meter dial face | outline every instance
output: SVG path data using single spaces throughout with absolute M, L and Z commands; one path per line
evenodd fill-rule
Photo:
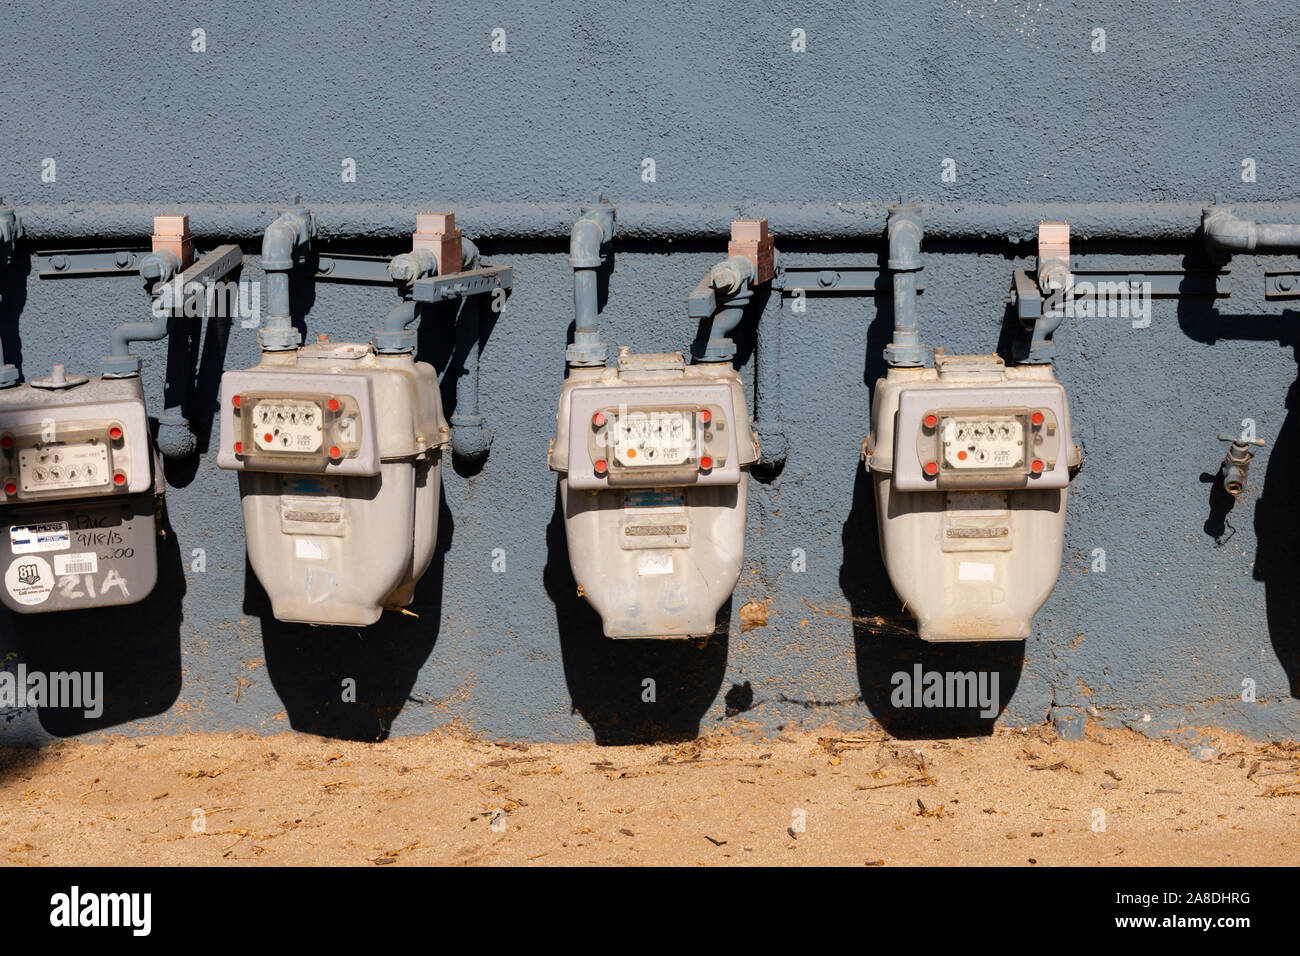
M 1022 465 L 1024 460 L 1024 431 L 1022 422 L 1018 418 L 979 417 L 944 418 L 941 431 L 943 456 L 946 467 L 957 470 L 975 469 L 1014 468 Z
M 323 442 L 323 415 L 319 405 L 309 401 L 281 400 L 265 400 L 257 403 L 253 410 L 252 420 L 254 441 L 259 449 L 266 451 L 312 453 L 320 450 Z
M 103 440 L 95 440 L 46 445 L 21 449 L 18 455 L 19 484 L 22 491 L 27 493 L 44 491 L 106 486 L 110 481 L 108 446 Z
M 628 412 L 618 417 L 613 424 L 613 440 L 614 458 L 619 464 L 629 468 L 679 465 L 691 460 L 694 441 L 694 418 L 689 413 L 676 411 L 652 411 L 648 412 Z

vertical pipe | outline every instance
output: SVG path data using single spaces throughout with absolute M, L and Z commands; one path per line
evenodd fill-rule
M 892 304 L 894 320 L 893 341 L 883 350 L 886 361 L 891 367 L 919 367 L 925 364 L 928 350 L 920 341 L 917 311 L 917 274 L 922 267 L 920 252 L 922 229 L 919 211 L 916 206 L 907 202 L 906 197 L 900 197 L 900 202 L 891 208 L 887 222 L 887 234 L 889 246 L 888 268 L 893 272 L 893 295 Z
M 456 408 L 450 419 L 452 430 L 452 451 L 455 456 L 469 463 L 478 463 L 487 456 L 493 436 L 480 412 L 479 397 L 480 323 L 483 294 L 465 297 L 456 325 L 456 354 L 463 354 L 462 371 L 456 382 Z
M 609 347 L 601 340 L 598 325 L 598 271 L 605 258 L 601 248 L 611 241 L 614 233 L 615 213 L 614 206 L 598 194 L 593 202 L 585 206 L 583 214 L 571 229 L 570 262 L 574 275 L 574 341 L 566 350 L 566 361 L 570 367 L 601 367 L 605 365 Z
M 773 282 L 758 325 L 755 361 L 755 428 L 760 440 L 759 466 L 774 468 L 784 463 L 787 455 L 787 444 L 782 417 L 781 392 L 781 341 L 784 300 L 782 290 Z
M 306 252 L 316 232 L 315 219 L 309 209 L 301 204 L 300 197 L 294 195 L 292 207 L 284 210 L 264 232 L 261 264 L 266 276 L 267 300 L 267 317 L 265 325 L 257 334 L 259 344 L 264 351 L 292 351 L 301 344 L 301 334 L 293 327 L 290 297 L 290 273 L 298 259 Z

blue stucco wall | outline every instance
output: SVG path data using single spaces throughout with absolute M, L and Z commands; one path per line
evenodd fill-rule
M 15 742 L 89 731 L 303 730 L 365 740 L 454 724 L 494 738 L 629 741 L 685 737 L 727 722 L 862 726 L 874 716 L 900 734 L 987 729 L 987 722 L 890 710 L 889 674 L 910 664 L 999 670 L 1006 724 L 1041 722 L 1053 705 L 1095 705 L 1099 718 L 1165 734 L 1212 723 L 1259 735 L 1295 736 L 1300 716 L 1295 487 L 1300 455 L 1291 408 L 1296 369 L 1295 308 L 1263 301 L 1262 270 L 1298 267 L 1295 256 L 1235 258 L 1231 299 L 1157 302 L 1149 329 L 1118 318 L 1070 321 L 1055 336 L 1086 464 L 1071 488 L 1065 557 L 1059 583 L 1024 647 L 927 647 L 888 626 L 904 621 L 878 558 L 870 485 L 857 458 L 891 321 L 888 298 L 820 299 L 782 324 L 783 410 L 791 447 L 783 472 L 752 483 L 746 567 L 732 602 L 731 634 L 698 644 L 607 642 L 569 577 L 554 475 L 545 468 L 572 304 L 566 240 L 478 232 L 462 223 L 491 260 L 515 266 L 516 288 L 483 348 L 483 408 L 496 439 L 480 473 L 445 468 L 441 549 L 417 597 L 418 619 L 393 616 L 365 631 L 279 625 L 245 563 L 237 483 L 209 454 L 167 470 L 168 531 L 159 590 L 135 608 L 0 620 L 0 652 L 37 669 L 104 670 L 109 707 L 98 721 L 54 710 L 4 713 L 0 740 Z M 901 190 L 931 203 L 1115 202 L 1294 201 L 1300 198 L 1292 4 L 1128 4 L 968 3 L 813 5 L 668 3 L 640 8 L 574 2 L 461 6 L 319 3 L 299 12 L 142 3 L 59 10 L 24 3 L 0 8 L 0 195 L 19 210 L 101 201 L 183 210 L 187 203 L 277 202 L 298 190 L 309 203 L 393 203 L 437 209 L 484 203 L 575 201 L 602 187 L 614 201 L 677 203 L 889 200 Z M 38 217 L 28 217 L 29 238 L 0 288 L 5 356 L 34 378 L 56 361 L 93 373 L 113 327 L 147 309 L 138 279 L 40 281 L 29 267 L 28 250 L 99 244 L 94 234 L 42 244 Z M 687 347 L 695 334 L 682 300 L 725 247 L 723 220 L 716 241 L 618 240 L 603 328 L 608 342 L 645 352 Z M 927 242 L 922 338 L 951 352 L 990 352 L 1001 340 L 1011 269 L 1032 266 L 1032 247 L 996 238 Z M 366 339 L 394 298 L 384 291 L 320 284 L 305 318 L 308 332 Z M 1075 242 L 1079 268 L 1180 268 L 1199 253 L 1191 217 L 1185 240 Z M 1257 455 L 1249 492 L 1225 515 L 1207 480 L 1224 453 L 1216 435 L 1251 417 L 1270 445 Z M 770 223 L 788 263 L 876 261 L 884 221 L 864 222 L 861 240 L 781 242 L 782 221 Z M 222 353 L 214 336 L 199 390 L 258 359 L 253 332 L 235 326 Z M 445 370 L 444 399 L 455 395 L 446 321 L 421 328 L 421 355 Z M 166 346 L 141 343 L 152 410 L 161 409 Z M 769 624 L 742 633 L 737 611 L 746 601 L 768 601 Z M 400 241 L 340 242 L 351 251 L 394 254 Z M 261 279 L 256 242 L 245 240 L 247 277 Z M 358 680 L 358 703 L 340 702 L 341 678 Z M 492 28 L 507 30 L 508 54 L 490 53 Z M 808 53 L 790 52 L 791 29 L 807 30 Z M 1242 157 L 1257 160 L 1258 182 L 1241 182 Z M 658 702 L 641 702 L 642 678 L 657 679 Z M 343 157 L 357 160 L 357 182 L 339 181 Z M 957 160 L 957 182 L 939 182 L 944 157 Z M 193 28 L 206 30 L 207 53 L 189 52 Z M 1107 52 L 1090 51 L 1094 27 L 1107 29 Z M 1257 682 L 1258 703 L 1240 701 L 1243 678 Z M 57 160 L 57 182 L 41 182 L 43 158 Z M 190 571 L 192 549 L 206 549 L 206 572 Z M 193 218 L 203 245 L 226 240 Z M 656 159 L 657 182 L 641 181 L 645 156 Z M 807 552 L 807 572 L 790 570 L 794 548 Z M 506 549 L 506 572 L 490 570 L 495 548 Z M 1092 572 L 1095 548 L 1106 550 L 1106 573 Z M 738 338 L 748 356 L 753 317 Z

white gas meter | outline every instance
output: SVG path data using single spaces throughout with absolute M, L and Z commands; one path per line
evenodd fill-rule
M 292 351 L 266 352 L 254 369 L 228 372 L 223 376 L 219 467 L 238 470 L 249 560 L 280 621 L 365 626 L 377 621 L 383 609 L 409 605 L 417 582 L 432 560 L 437 535 L 442 453 L 450 434 L 442 414 L 436 370 L 428 363 L 416 362 L 410 352 L 378 355 L 370 344 L 322 342 Z
M 57 364 L 51 376 L 0 391 L 0 502 L 4 515 L 0 541 L 0 564 L 4 572 L 3 604 L 21 614 L 128 604 L 142 600 L 153 590 L 157 579 L 157 511 L 163 490 L 161 469 L 152 447 L 140 379 L 69 375 Z
M 681 353 L 633 355 L 621 347 L 617 367 L 571 368 L 561 392 L 556 435 L 550 446 L 549 467 L 559 473 L 570 562 L 581 592 L 602 617 L 605 635 L 614 638 L 699 637 L 714 633 L 717 613 L 735 587 L 743 557 L 748 468 L 758 457 L 741 382 L 729 363 L 685 364 Z
M 997 355 L 951 356 L 936 348 L 933 369 L 891 367 L 875 388 L 871 435 L 864 445 L 864 458 L 874 482 L 882 557 L 896 593 L 916 619 L 920 638 L 931 641 L 1023 640 L 1029 637 L 1033 616 L 1048 598 L 1059 572 L 1064 540 L 1066 498 L 1072 470 L 1080 464 L 1080 451 L 1073 441 L 1065 392 L 1047 364 L 1007 368 Z

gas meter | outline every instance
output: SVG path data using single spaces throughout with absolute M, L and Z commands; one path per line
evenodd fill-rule
M 864 458 L 874 482 L 882 556 L 895 591 L 917 620 L 920 638 L 931 641 L 1024 640 L 1029 636 L 1033 617 L 1055 586 L 1063 551 L 1066 497 L 1072 472 L 1080 463 L 1080 450 L 1073 442 L 1066 393 L 1047 364 L 1007 368 L 997 355 L 951 356 L 935 348 L 934 369 L 891 367 L 875 387 L 871 434 L 864 446 Z
M 556 435 L 550 445 L 549 468 L 559 473 L 571 567 L 582 593 L 602 617 L 605 635 L 614 638 L 705 637 L 715 630 L 717 612 L 733 591 L 743 559 L 748 469 L 758 457 L 741 382 L 731 363 L 686 364 L 681 353 L 635 355 L 620 347 L 617 367 L 572 368 L 561 390 Z
M 449 429 L 443 417 L 436 371 L 427 363 L 414 361 L 413 353 L 377 354 L 371 344 L 331 343 L 323 338 L 319 343 L 292 351 L 267 351 L 256 367 L 223 375 L 219 467 L 238 471 L 250 564 L 271 599 L 274 616 L 282 621 L 343 625 L 369 625 L 379 619 L 382 609 L 406 606 L 413 600 L 415 586 L 431 561 L 437 536 L 442 450 L 449 442 Z
M 161 468 L 151 444 L 140 377 L 98 378 L 67 374 L 63 365 L 55 365 L 50 376 L 0 391 L 0 489 L 4 518 L 0 541 L 0 561 L 4 568 L 4 604 L 17 613 L 31 613 L 130 604 L 149 596 L 157 581 L 157 512 L 163 489 Z

